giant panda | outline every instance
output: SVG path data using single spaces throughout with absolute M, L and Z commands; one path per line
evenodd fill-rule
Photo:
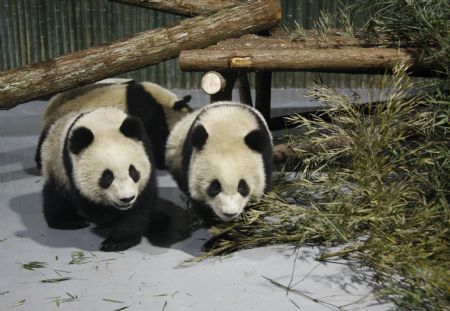
M 139 119 L 128 115 L 122 110 L 112 107 L 101 107 L 90 111 L 69 113 L 54 123 L 50 128 L 42 144 L 41 154 L 42 160 L 42 171 L 45 181 L 43 189 L 43 209 L 45 219 L 49 227 L 60 229 L 77 229 L 87 226 L 89 222 L 111 229 L 110 235 L 102 242 L 100 249 L 104 251 L 121 251 L 139 243 L 143 234 L 147 232 L 157 196 L 156 179 L 151 150 L 151 144 Z
M 69 113 L 86 111 L 94 108 L 106 106 L 113 106 L 123 110 L 129 114 L 137 117 L 141 119 L 146 129 L 147 134 L 153 144 L 156 166 L 161 169 L 164 169 L 164 155 L 166 142 L 169 132 L 177 121 L 192 111 L 188 104 L 191 97 L 188 95 L 181 99 L 176 95 L 168 90 L 154 83 L 148 82 L 137 83 L 132 80 L 125 83 L 121 83 L 116 80 L 107 80 L 73 89 L 56 95 L 51 98 L 44 114 L 43 121 L 43 128 L 39 140 L 35 160 L 39 170 L 41 166 L 40 151 L 40 147 L 50 126 L 59 119 Z
M 264 192 L 270 189 L 272 172 L 272 136 L 264 119 L 260 113 L 252 107 L 238 103 L 224 101 L 216 103 L 195 111 L 178 122 L 170 133 L 166 148 L 166 165 L 181 190 L 194 202 L 204 219 L 205 223 L 209 223 L 212 218 L 218 218 L 222 221 L 230 221 L 236 218 L 243 210 L 251 198 L 258 200 Z

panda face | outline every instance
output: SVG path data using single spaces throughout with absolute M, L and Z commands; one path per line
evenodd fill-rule
M 215 214 L 221 219 L 225 221 L 229 221 L 234 219 L 240 215 L 247 204 L 249 199 L 250 188 L 245 179 L 241 178 L 237 184 L 232 184 L 228 182 L 224 181 L 224 189 L 222 189 L 222 184 L 218 179 L 214 179 L 211 181 L 206 189 L 206 193 L 209 197 L 206 201 L 208 206 L 211 207 Z
M 261 155 L 250 151 L 248 148 L 235 146 L 232 153 L 221 152 L 213 153 L 206 149 L 195 155 L 191 163 L 190 176 L 190 194 L 194 199 L 204 203 L 211 208 L 217 217 L 224 221 L 230 221 L 236 218 L 241 214 L 251 198 L 259 198 L 264 191 L 265 183 L 264 167 L 261 159 Z
M 105 169 L 102 173 L 98 182 L 99 186 L 103 189 L 104 202 L 111 202 L 107 205 L 112 205 L 120 210 L 125 210 L 131 208 L 137 199 L 138 193 L 138 189 L 137 184 L 140 178 L 140 174 L 133 164 L 129 164 L 128 176 L 120 176 L 124 170 L 118 170 L 115 175 L 113 171 L 109 169 Z
M 263 169 L 259 164 L 261 161 L 250 156 L 250 161 L 229 158 L 227 159 L 223 158 L 213 164 L 204 162 L 200 160 L 193 164 L 192 168 L 196 170 L 191 179 L 196 181 L 192 182 L 191 195 L 193 198 L 205 204 L 210 207 L 217 217 L 224 221 L 230 221 L 236 218 L 241 214 L 251 198 L 257 198 L 262 194 L 264 187 L 264 178 Z
M 150 176 L 151 166 L 140 137 L 140 122 L 135 118 L 123 118 L 127 116 L 121 111 L 119 120 L 106 120 L 109 122 L 101 122 L 90 114 L 80 122 L 84 126 L 79 126 L 72 131 L 69 142 L 69 146 L 73 168 L 72 176 L 75 186 L 82 195 L 91 201 L 106 206 L 112 206 L 120 210 L 126 210 L 132 207 L 147 183 Z M 112 117 L 108 114 L 102 116 Z M 94 124 L 90 123 L 91 118 Z

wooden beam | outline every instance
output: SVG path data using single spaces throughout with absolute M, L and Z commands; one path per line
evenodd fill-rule
M 158 63 L 175 57 L 183 50 L 205 47 L 218 42 L 227 38 L 240 36 L 245 33 L 252 33 L 262 31 L 277 25 L 281 18 L 281 8 L 278 0 L 264 0 L 222 10 L 221 12 L 208 16 L 199 16 L 185 20 L 176 26 L 151 30 L 139 33 L 127 38 L 110 43 L 58 57 L 48 61 L 0 73 L 0 109 L 9 109 L 19 104 L 33 99 L 97 81 L 115 75 Z
M 109 0 L 112 1 L 148 8 L 160 11 L 177 15 L 186 16 L 209 15 L 223 9 L 232 7 L 243 3 L 245 1 L 235 0 Z
M 243 70 L 254 71 L 306 71 L 371 73 L 388 71 L 392 69 L 396 62 L 403 60 L 410 64 L 412 71 L 424 72 L 432 70 L 420 62 L 420 53 L 416 50 L 385 48 L 369 48 L 346 47 L 338 49 L 321 49 L 303 48 L 274 50 L 270 49 L 236 49 L 229 50 L 209 49 L 200 49 L 184 51 L 180 54 L 180 66 L 183 71 L 203 71 L 216 70 L 239 71 Z

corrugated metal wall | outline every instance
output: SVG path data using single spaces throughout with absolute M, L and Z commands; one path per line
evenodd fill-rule
M 168 25 L 178 22 L 181 18 L 173 15 L 142 8 L 125 5 L 105 0 L 0 0 L 0 71 L 6 70 L 52 58 L 60 55 L 118 39 L 145 30 Z M 170 88 L 197 88 L 201 77 L 201 73 L 183 73 L 179 69 L 177 60 L 171 60 L 160 64 L 121 75 L 123 77 L 132 77 L 139 80 L 151 80 Z M 336 12 L 338 1 L 330 0 L 282 0 L 284 19 L 284 24 L 295 20 L 306 28 L 311 28 L 314 20 L 318 18 L 321 10 Z M 319 74 L 307 73 L 275 73 L 274 78 L 274 87 L 303 87 L 311 85 L 313 81 L 319 78 Z M 364 77 L 360 75 L 334 74 L 321 74 L 320 78 L 332 86 L 353 86 L 359 84 Z M 352 2 L 351 0 L 344 0 L 344 4 Z

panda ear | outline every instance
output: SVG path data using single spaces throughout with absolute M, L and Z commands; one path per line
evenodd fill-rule
M 246 135 L 244 139 L 245 142 L 248 147 L 253 150 L 260 153 L 266 148 L 268 139 L 267 138 L 267 134 L 266 136 L 265 132 L 259 129 L 255 129 Z
M 200 150 L 205 144 L 208 138 L 208 134 L 206 130 L 203 125 L 199 125 L 195 127 L 192 133 L 192 144 L 195 148 Z
M 127 117 L 123 122 L 121 126 L 120 127 L 120 132 L 127 137 L 134 139 L 141 140 L 143 140 L 144 134 L 144 129 L 141 122 L 138 118 L 134 117 Z
M 74 154 L 78 154 L 93 142 L 94 138 L 92 131 L 85 127 L 78 127 L 73 131 L 69 141 L 69 147 L 70 151 Z
M 187 104 L 191 99 L 191 95 L 187 95 L 182 98 L 182 99 L 175 102 L 173 106 L 173 110 L 178 111 L 183 110 L 181 109 L 186 108 L 190 113 L 192 110 L 192 108 Z

